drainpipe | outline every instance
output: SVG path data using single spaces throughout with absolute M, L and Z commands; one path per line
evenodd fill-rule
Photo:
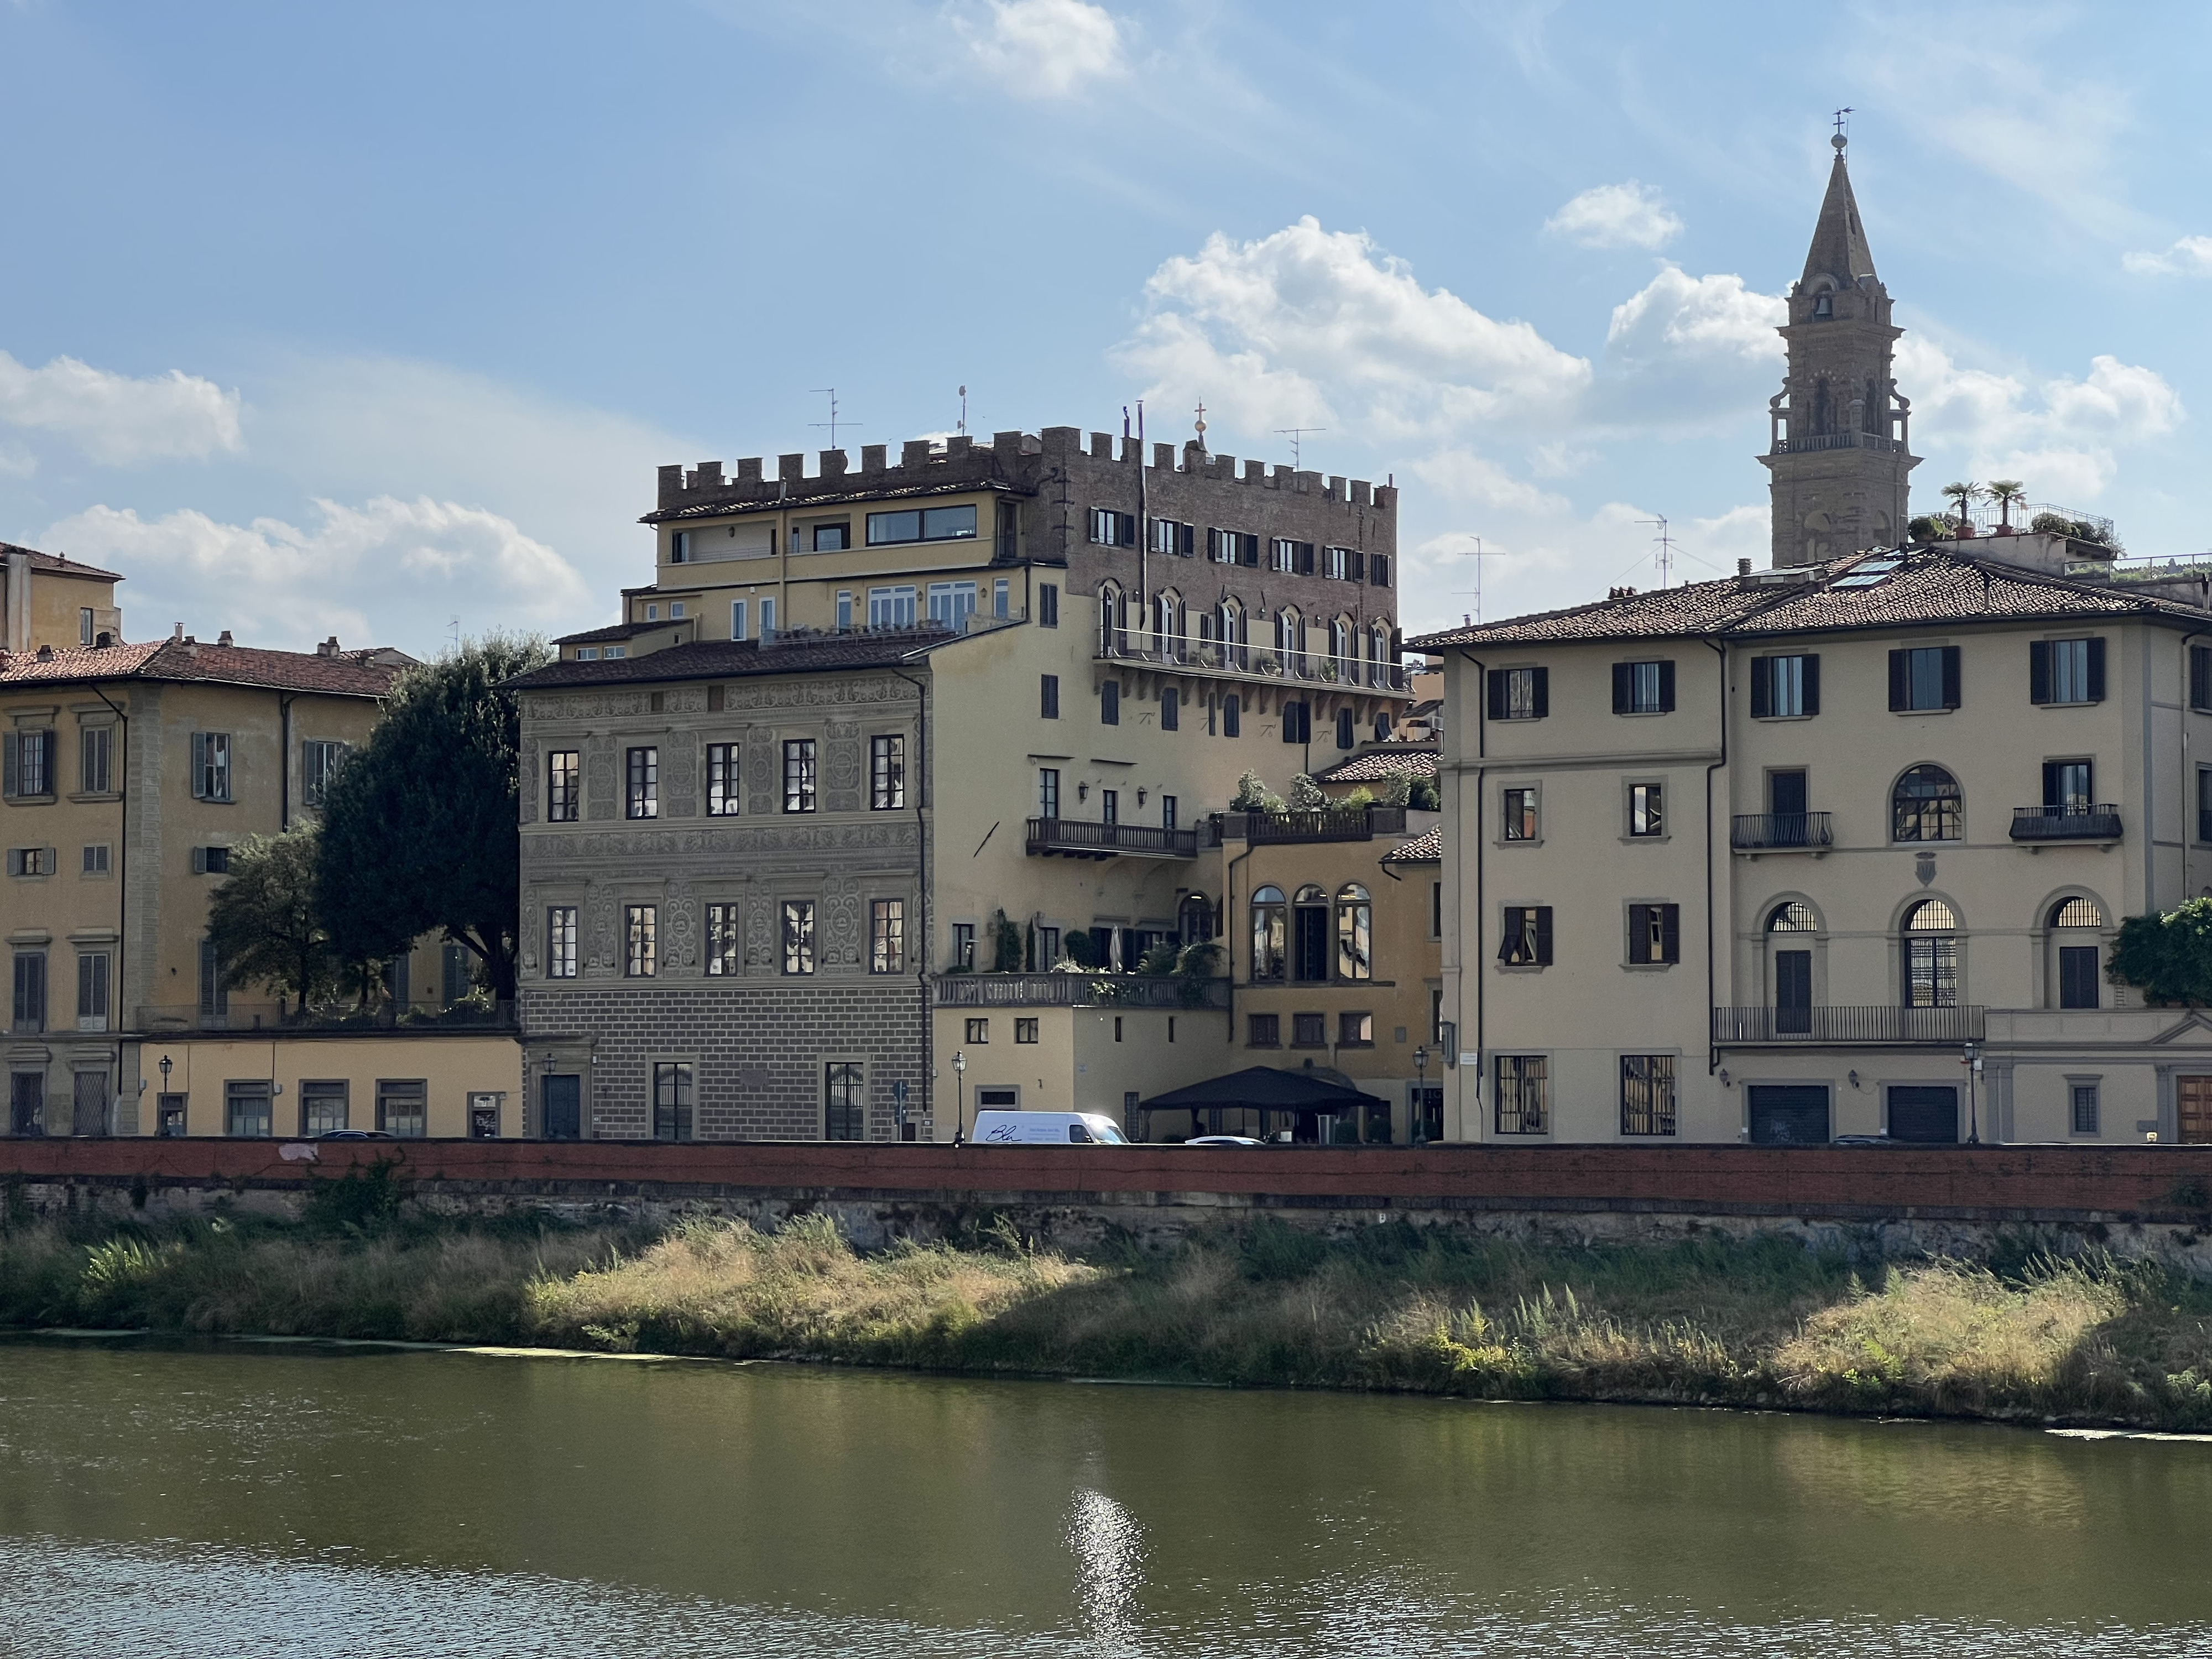
M 921 1054 L 922 1112 L 934 1120 L 932 1058 L 933 1018 L 931 999 L 927 898 L 929 881 L 928 825 L 923 805 L 929 784 L 927 739 L 928 684 L 893 668 L 894 674 L 916 689 L 918 708 L 916 726 L 918 778 L 914 803 L 917 823 L 917 976 L 921 1016 Z
M 2180 902 L 2188 902 L 2191 896 L 2189 859 L 2194 827 L 2186 822 L 2191 808 L 2188 716 L 2191 714 L 2190 641 L 2212 636 L 2212 631 L 2199 629 L 2185 634 L 2181 642 L 2179 743 L 2180 777 L 2178 783 L 2184 820 L 2180 838 L 2182 862 Z M 2149 803 L 2147 793 L 2145 834 L 2147 840 L 2150 834 L 2148 817 Z M 2155 912 L 2154 890 L 2150 909 Z
M 115 876 L 118 895 L 118 931 L 114 957 L 114 969 L 109 988 L 111 1029 L 116 1035 L 116 1084 L 118 1108 L 123 1085 L 121 1033 L 127 1028 L 122 1018 L 127 943 L 130 772 L 130 727 L 128 714 L 95 681 L 90 688 L 116 715 L 122 735 L 121 753 L 114 761 L 119 769 L 112 781 L 120 780 L 120 826 L 117 848 Z
M 1717 965 L 1714 944 L 1715 894 L 1712 797 L 1714 772 L 1728 764 L 1728 647 L 1708 638 L 1705 642 L 1717 654 L 1720 758 L 1705 768 L 1705 928 L 1707 950 L 1709 1077 L 1719 1068 L 1719 1048 L 1713 1037 L 1712 1013 L 1717 1006 Z
M 1475 989 L 1475 1095 L 1478 1109 L 1481 1104 L 1483 1070 L 1486 1064 L 1486 1024 L 1484 930 L 1486 911 L 1483 830 L 1486 749 L 1486 667 L 1462 648 L 1458 653 L 1475 669 L 1477 675 L 1475 702 L 1477 735 L 1475 811 L 1474 814 L 1475 929 L 1473 974 Z M 1455 813 L 1455 837 L 1464 837 L 1467 821 L 1463 813 Z M 1469 970 L 1463 958 L 1462 972 L 1462 995 L 1463 1000 Z M 1466 1131 L 1465 1087 L 1462 1084 L 1462 1129 Z M 1455 1055 L 1449 1063 L 1455 1068 L 1459 1063 Z
M 279 692 L 278 696 L 280 709 L 280 833 L 289 832 L 289 756 L 291 752 L 290 709 L 295 696 Z
M 1235 991 L 1236 930 L 1234 919 L 1238 914 L 1233 898 L 1235 868 L 1251 855 L 1252 843 L 1249 838 L 1249 815 L 1245 851 L 1228 861 L 1224 868 L 1224 918 L 1223 933 L 1225 943 L 1228 970 L 1225 997 L 1228 1040 L 1233 1048 L 1236 1034 L 1234 1020 Z

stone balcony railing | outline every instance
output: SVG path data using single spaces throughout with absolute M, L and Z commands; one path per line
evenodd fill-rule
M 1780 1044 L 1858 1045 L 1957 1044 L 1984 1038 L 1987 1011 L 1983 1007 L 1823 1006 L 1799 1008 L 1765 1006 L 1716 1006 L 1711 1012 L 1712 1041 L 1721 1046 Z
M 963 974 L 935 975 L 932 981 L 933 1004 L 946 1008 L 1012 1008 L 1021 1007 L 1226 1008 L 1229 981 L 1173 975 L 1070 972 L 1036 974 Z

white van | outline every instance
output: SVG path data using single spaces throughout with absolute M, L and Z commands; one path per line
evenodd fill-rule
M 1013 1109 L 987 1109 L 977 1112 L 972 1140 L 976 1144 L 1088 1144 L 1128 1145 L 1127 1138 L 1112 1119 L 1101 1114 Z

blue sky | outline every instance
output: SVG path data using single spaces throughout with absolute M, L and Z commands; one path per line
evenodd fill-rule
M 1306 426 L 1305 465 L 1401 485 L 1405 619 L 1418 629 L 1472 609 L 1473 536 L 1484 538 L 1484 612 L 1492 617 L 1654 582 L 1647 519 L 1668 518 L 1690 580 L 1765 555 L 1765 401 L 1779 385 L 1778 299 L 1801 267 L 1828 164 L 1829 112 L 1850 104 L 1853 176 L 1877 262 L 1906 329 L 1897 372 L 1915 410 L 1917 508 L 1953 477 L 2021 477 L 2032 497 L 2113 516 L 2132 554 L 2191 555 L 2212 542 L 2186 479 L 2203 469 L 2212 404 L 2212 217 L 2201 85 L 2212 14 L 2198 7 L 1125 3 L 1043 0 L 306 7 L 0 2 L 0 77 L 11 139 L 0 148 L 0 538 L 123 568 L 126 627 L 301 646 L 327 634 L 433 650 L 452 626 L 564 631 L 607 619 L 619 585 L 647 580 L 653 465 L 822 447 L 823 386 L 837 386 L 852 447 L 951 428 L 966 383 L 971 428 L 1118 428 L 1122 405 L 1146 395 L 1153 436 L 1182 437 L 1201 396 L 1216 451 L 1287 461 L 1283 427 Z

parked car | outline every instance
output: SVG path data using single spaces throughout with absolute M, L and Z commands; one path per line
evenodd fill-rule
M 1102 1114 L 1031 1110 L 988 1109 L 978 1112 L 972 1139 L 975 1144 L 1088 1144 L 1128 1145 L 1127 1138 L 1112 1119 Z
M 1209 1134 L 1187 1138 L 1182 1144 L 1185 1146 L 1254 1147 L 1267 1144 L 1256 1138 L 1238 1135 Z

